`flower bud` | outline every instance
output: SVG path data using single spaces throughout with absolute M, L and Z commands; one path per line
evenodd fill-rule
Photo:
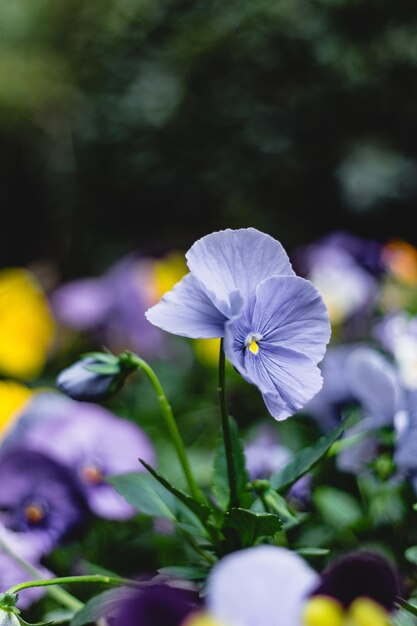
M 76 400 L 94 402 L 105 398 L 117 392 L 122 386 L 129 373 L 134 370 L 136 366 L 131 363 L 128 359 L 120 358 L 110 354 L 93 353 L 86 356 L 61 372 L 57 379 L 57 387 L 68 396 Z

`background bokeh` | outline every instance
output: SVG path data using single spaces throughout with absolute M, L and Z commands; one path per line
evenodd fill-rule
M 411 228 L 416 199 L 417 146 L 417 8 L 414 0 L 201 0 L 102 0 L 98 2 L 83 0 L 18 0 L 0 3 L 0 188 L 3 223 L 0 236 L 0 264 L 23 265 L 35 260 L 52 262 L 63 278 L 98 272 L 130 250 L 158 253 L 171 248 L 185 249 L 199 236 L 223 227 L 255 226 L 279 238 L 289 250 L 335 228 L 346 228 L 359 235 L 379 239 L 397 236 L 416 244 L 417 236 Z

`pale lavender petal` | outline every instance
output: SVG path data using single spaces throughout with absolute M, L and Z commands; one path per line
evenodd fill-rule
M 363 471 L 364 467 L 378 457 L 378 442 L 375 435 L 375 420 L 369 417 L 360 421 L 359 423 L 345 431 L 343 438 L 345 441 L 357 436 L 361 437 L 356 442 L 340 451 L 337 457 L 337 466 L 340 470 L 356 474 Z
M 284 419 L 302 408 L 322 387 L 322 379 L 316 361 L 323 353 L 330 334 L 329 323 L 325 308 L 317 292 L 308 281 L 297 277 L 271 277 L 258 286 L 254 306 L 249 306 L 239 315 L 235 317 L 226 325 L 225 342 L 225 351 L 228 358 L 246 380 L 258 386 L 271 413 L 278 420 Z M 258 347 L 257 354 L 250 349 L 251 338 L 255 339 Z M 306 343 L 302 334 L 302 325 L 305 325 Z M 308 341 L 310 336 L 311 348 Z M 307 354 L 299 350 L 305 350 Z
M 378 352 L 370 348 L 360 348 L 349 357 L 346 368 L 346 377 L 353 396 L 362 404 L 366 412 L 382 425 L 392 424 L 395 415 L 402 407 L 401 389 L 398 380 L 397 374 L 393 366 Z
M 310 282 L 300 277 L 273 277 L 263 281 L 256 289 L 256 301 L 251 322 L 251 332 L 256 332 L 262 335 L 263 341 L 279 346 L 287 347 L 300 352 L 306 355 L 316 362 L 320 361 L 324 355 L 331 331 L 327 310 L 320 295 Z
M 277 275 L 294 275 L 288 256 L 280 243 L 268 235 L 253 228 L 233 230 L 228 229 L 210 234 L 197 241 L 188 252 L 186 256 L 188 265 L 193 275 L 198 279 L 219 309 L 229 319 L 233 313 L 229 295 L 238 290 L 244 301 L 248 302 L 253 297 L 257 285 L 266 278 Z
M 317 584 L 319 577 L 301 557 L 284 548 L 263 545 L 234 553 L 224 558 L 214 567 L 208 580 L 207 593 L 207 604 L 210 615 L 221 623 L 237 626 L 295 626 L 302 623 L 302 614 L 305 602 L 310 592 Z
M 161 301 L 146 312 L 146 317 L 151 323 L 168 332 L 178 335 L 191 338 L 215 338 L 222 337 L 224 333 L 224 325 L 227 318 L 218 310 L 195 277 L 188 274 L 162 297 Z

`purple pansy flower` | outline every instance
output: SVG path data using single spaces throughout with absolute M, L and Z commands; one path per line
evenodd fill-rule
M 8 547 L 16 554 L 27 561 L 39 571 L 40 577 L 44 579 L 54 577 L 51 572 L 39 564 L 40 555 L 38 549 L 28 538 L 26 533 L 19 532 L 19 533 L 8 530 L 0 522 L 0 594 L 13 586 L 29 580 L 33 577 L 21 568 L 9 554 L 4 550 L 4 544 Z M 19 594 L 19 609 L 25 609 L 45 594 L 45 588 L 38 587 L 25 590 Z
M 353 352 L 347 361 L 344 375 L 353 398 L 359 403 L 363 414 L 362 419 L 354 426 L 346 431 L 344 435 L 346 439 L 357 436 L 358 440 L 355 444 L 341 451 L 338 457 L 338 465 L 341 469 L 355 473 L 377 456 L 378 448 L 375 432 L 382 427 L 393 426 L 398 415 L 405 407 L 405 398 L 402 391 L 395 368 L 378 352 L 370 348 L 360 348 Z
M 50 552 L 59 541 L 80 525 L 85 519 L 86 507 L 83 495 L 68 469 L 42 453 L 21 446 L 3 450 L 0 455 L 0 522 L 7 528 L 18 533 L 25 534 L 27 543 L 32 543 L 38 555 Z
M 14 441 L 19 441 L 27 447 L 43 452 L 69 468 L 74 474 L 93 512 L 100 516 L 111 519 L 124 519 L 134 516 L 135 510 L 104 480 L 107 476 L 142 470 L 138 460 L 142 458 L 153 466 L 155 462 L 155 454 L 151 442 L 142 430 L 132 422 L 117 417 L 102 407 L 88 403 L 76 402 L 57 393 L 48 392 L 37 394 L 26 407 L 15 428 L 6 442 L 7 445 L 12 445 Z
M 322 381 L 317 364 L 323 357 L 330 334 L 330 329 L 327 312 L 320 295 L 308 281 L 295 276 L 287 256 L 280 243 L 271 237 L 252 228 L 235 230 L 226 230 L 211 234 L 196 242 L 186 255 L 190 272 L 146 314 L 149 321 L 169 332 L 192 338 L 206 338 L 223 337 L 226 356 L 246 380 L 258 386 L 271 413 L 278 420 L 284 419 L 299 409 L 320 389 Z
M 376 554 L 358 553 L 339 558 L 321 577 L 300 557 L 287 549 L 264 545 L 234 553 L 221 560 L 213 569 L 208 581 L 206 601 L 208 612 L 219 624 L 232 626 L 308 626 L 321 623 L 332 623 L 331 617 L 340 617 L 334 623 L 342 623 L 344 616 L 348 622 L 350 617 L 363 611 L 365 615 L 371 610 L 375 626 L 384 626 L 387 622 L 389 613 L 393 610 L 399 587 L 396 574 L 386 560 Z
M 399 585 L 396 573 L 385 559 L 374 553 L 360 552 L 347 555 L 337 560 L 320 576 L 297 554 L 287 549 L 268 545 L 263 545 L 233 553 L 220 560 L 211 571 L 207 582 L 204 609 L 193 607 L 192 599 L 186 598 L 183 590 L 157 585 L 150 585 L 133 594 L 129 601 L 121 601 L 116 626 L 155 626 L 160 623 L 169 626 L 316 626 L 320 624 L 371 624 L 375 626 L 386 626 L 399 592 Z
M 198 597 L 195 592 L 188 590 L 169 586 L 165 584 L 152 584 L 140 591 L 133 592 L 130 598 L 121 603 L 112 618 L 112 623 L 116 626 L 180 626 L 185 625 L 187 617 L 196 610 L 198 603 Z
M 297 254 L 298 262 L 303 274 L 309 278 L 322 295 L 328 307 L 331 321 L 337 325 L 348 322 L 347 332 L 356 336 L 361 333 L 364 322 L 368 317 L 376 301 L 377 291 L 377 282 L 375 276 L 381 272 L 381 245 L 372 241 L 361 240 L 346 233 L 334 233 L 307 247 Z
M 400 379 L 403 385 L 408 389 L 413 390 L 417 389 L 417 316 L 412 316 L 402 311 L 387 316 L 376 326 L 374 334 L 383 347 L 392 354 L 398 367 Z
M 152 356 L 162 351 L 162 334 L 146 320 L 143 314 L 145 310 L 155 302 L 153 283 L 152 261 L 131 255 L 110 268 L 104 276 L 97 278 L 80 279 L 68 283 L 58 288 L 51 297 L 51 304 L 56 318 L 65 325 L 86 332 L 94 333 L 99 339 L 114 351 L 128 349 Z

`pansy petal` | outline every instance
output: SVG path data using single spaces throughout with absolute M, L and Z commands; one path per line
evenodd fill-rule
M 239 291 L 244 301 L 249 301 L 255 292 L 256 286 L 264 279 L 274 275 L 294 275 L 288 256 L 280 243 L 268 235 L 253 228 L 233 230 L 228 229 L 210 234 L 197 241 L 188 252 L 186 256 L 188 265 L 193 275 L 199 280 L 223 314 L 229 318 L 232 314 L 230 299 L 230 292 Z
M 401 409 L 401 391 L 397 375 L 393 366 L 381 355 L 373 349 L 364 347 L 357 350 L 348 359 L 346 370 L 346 377 L 353 395 L 363 406 L 366 411 L 378 424 L 391 424 L 397 411 Z
M 269 386 L 263 388 L 259 386 L 263 394 L 265 402 L 272 416 L 279 420 L 285 419 L 303 408 L 306 403 L 321 389 L 323 381 L 320 370 L 314 362 L 304 355 L 286 348 L 277 348 L 272 351 L 264 351 L 258 361 L 250 357 L 251 365 L 247 370 L 253 383 L 257 378 L 264 381 L 267 376 L 269 380 Z
M 165 294 L 159 303 L 152 307 L 145 313 L 146 317 L 151 323 L 168 332 L 190 338 L 217 338 L 223 336 L 226 317 L 217 309 L 196 278 L 189 274 L 177 283 L 173 289 Z
M 308 356 L 316 362 L 320 361 L 324 355 L 331 331 L 327 310 L 319 293 L 309 281 L 299 277 L 292 277 L 280 276 L 268 278 L 258 285 L 256 292 L 256 300 L 251 323 L 251 330 L 260 334 L 265 342 L 299 351 Z
M 318 576 L 301 557 L 284 548 L 265 545 L 236 552 L 222 559 L 213 569 L 208 581 L 207 603 L 209 614 L 221 623 L 237 626 L 293 626 L 302 622 L 302 615 L 305 599 L 318 582 Z

